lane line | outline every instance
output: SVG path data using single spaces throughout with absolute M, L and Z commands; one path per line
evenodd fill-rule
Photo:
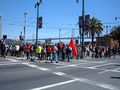
M 23 63 L 10 63 L 8 64 L 4 63 L 0 63 L 1 66 L 8 65 L 12 65 L 21 64 Z
M 27 63 L 23 63 L 23 64 L 28 66 L 34 68 L 44 71 L 46 71 L 50 70 L 50 69 L 42 67 L 35 65 Z
M 19 62 L 17 60 L 13 59 L 7 59 L 13 62 Z
M 89 67 L 81 67 L 84 68 L 96 70 L 104 70 L 97 73 L 100 74 L 108 72 L 119 72 L 120 74 L 120 71 L 115 69 L 111 70 L 99 68 Z
M 61 68 L 72 67 L 80 67 L 76 65 L 78 64 L 70 64 L 72 65 L 60 66 L 54 68 Z
M 106 70 L 99 72 L 98 73 L 98 74 L 102 74 L 108 72 L 116 72 L 120 73 L 119 69 L 120 69 L 120 68 L 115 68 L 115 69 L 110 70 Z
M 84 78 L 79 78 L 79 81 L 84 83 L 96 86 L 106 89 L 113 90 L 120 90 L 120 87 L 117 87 L 109 84 L 98 82 Z
M 66 74 L 62 72 L 52 72 L 53 74 L 61 76 L 65 76 Z
M 100 65 L 90 66 L 90 68 L 96 68 L 104 66 L 107 66 L 113 64 L 118 64 L 116 63 L 107 63 L 109 64 L 104 64 Z M 88 66 L 88 68 L 89 68 L 89 67 Z
M 54 84 L 45 86 L 32 89 L 29 90 L 42 90 L 54 87 L 67 84 L 78 81 L 77 79 L 73 79 L 75 80 L 71 80 L 67 81 Z

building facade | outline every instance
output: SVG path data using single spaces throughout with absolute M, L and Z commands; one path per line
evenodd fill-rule
M 97 37 L 96 40 L 96 45 L 98 46 L 102 46 L 107 47 L 107 46 L 119 48 L 119 45 L 118 40 L 112 40 L 114 39 L 110 36 L 112 35 L 105 35 L 103 36 Z

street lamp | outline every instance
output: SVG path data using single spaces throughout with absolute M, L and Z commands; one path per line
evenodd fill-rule
M 25 20 L 24 23 L 24 44 L 26 44 L 26 20 L 27 12 L 25 12 L 24 15 Z
M 41 0 L 35 4 L 35 8 L 37 8 L 37 17 L 36 30 L 36 46 L 38 43 L 38 24 L 39 12 L 39 6 L 42 2 L 42 0 Z

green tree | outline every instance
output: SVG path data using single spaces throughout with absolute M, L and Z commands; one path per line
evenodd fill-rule
M 112 29 L 110 34 L 112 35 L 113 39 L 118 40 L 120 40 L 120 26 L 114 26 Z
M 114 26 L 112 29 L 110 34 L 111 34 L 113 39 L 116 40 L 118 40 L 120 46 L 120 26 Z
M 99 35 L 103 30 L 101 21 L 95 18 L 91 18 L 90 20 L 90 24 L 88 28 L 85 30 L 85 34 L 90 34 L 92 37 L 92 48 L 94 45 L 94 36 L 96 35 L 100 36 Z

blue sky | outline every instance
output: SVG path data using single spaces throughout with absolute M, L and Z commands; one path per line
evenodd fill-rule
M 78 16 L 82 15 L 82 11 L 81 6 L 82 8 L 82 0 L 79 0 L 79 3 L 76 3 L 76 0 L 42 0 L 43 2 L 40 6 L 40 13 L 39 13 L 43 18 L 43 28 L 41 29 L 39 29 L 39 38 L 46 38 L 55 37 L 59 37 L 59 29 L 61 29 L 61 37 L 65 37 L 78 36 L 78 34 L 79 34 L 77 29 L 78 27 L 78 25 L 76 25 L 78 21 Z M 3 33 L 4 35 L 8 35 L 8 38 L 14 39 L 18 39 L 20 32 L 23 32 L 24 18 L 24 12 L 27 12 L 27 25 L 26 38 L 29 39 L 35 38 L 36 26 L 36 10 L 34 7 L 35 3 L 40 0 L 0 0 L 0 13 L 2 13 L 3 19 L 2 17 L 3 23 Z M 106 25 L 112 25 L 110 26 L 118 25 L 120 21 L 120 20 L 116 21 L 115 22 L 115 17 L 120 17 L 120 7 L 119 9 L 120 0 L 85 0 L 85 14 L 90 14 L 91 17 L 95 17 L 100 20 L 104 23 L 104 27 Z M 104 28 L 104 33 L 106 32 L 105 29 L 107 28 Z

